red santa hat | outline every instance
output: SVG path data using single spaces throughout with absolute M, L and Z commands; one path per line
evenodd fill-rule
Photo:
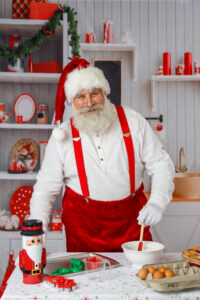
M 75 96 L 82 90 L 89 90 L 93 88 L 101 88 L 107 96 L 110 92 L 110 87 L 108 82 L 103 73 L 100 69 L 90 65 L 88 61 L 77 57 L 73 57 L 73 60 L 63 69 L 58 85 L 55 104 L 55 119 L 54 123 L 59 124 L 62 120 L 65 108 L 65 99 L 71 105 Z M 53 132 L 54 137 L 58 140 L 63 141 L 66 137 L 66 131 L 60 127 L 55 128 Z

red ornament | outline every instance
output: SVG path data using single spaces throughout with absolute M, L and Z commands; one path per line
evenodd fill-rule
M 163 129 L 163 128 L 162 124 L 157 124 L 156 127 L 156 131 L 162 131 Z
M 62 8 L 61 11 L 64 12 L 64 8 Z

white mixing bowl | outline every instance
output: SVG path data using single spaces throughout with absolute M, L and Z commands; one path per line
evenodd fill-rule
M 160 258 L 164 251 L 165 247 L 163 244 L 155 242 L 147 241 L 143 241 L 143 250 L 141 251 L 137 251 L 138 247 L 139 241 L 131 241 L 123 244 L 121 246 L 123 250 L 125 256 L 131 263 L 141 265 L 148 264 L 152 264 L 158 262 L 159 262 L 159 258 Z

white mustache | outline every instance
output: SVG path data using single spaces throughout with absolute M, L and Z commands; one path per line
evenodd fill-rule
M 99 104 L 97 104 L 92 107 L 87 107 L 80 109 L 80 113 L 84 113 L 96 110 L 102 110 L 103 109 L 103 105 Z

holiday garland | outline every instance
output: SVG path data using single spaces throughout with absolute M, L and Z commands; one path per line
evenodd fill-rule
M 25 40 L 24 42 L 20 42 L 18 46 L 11 49 L 9 47 L 1 46 L 0 44 L 0 56 L 1 56 L 9 60 L 9 64 L 14 65 L 18 57 L 19 58 L 23 58 L 29 55 L 37 48 L 38 48 L 48 39 L 54 34 L 57 26 L 60 25 L 60 22 L 63 18 L 63 13 L 67 13 L 69 26 L 68 33 L 71 37 L 69 44 L 72 48 L 72 56 L 80 57 L 79 50 L 80 47 L 79 42 L 80 37 L 77 32 L 77 26 L 78 22 L 75 19 L 75 15 L 77 14 L 74 9 L 65 5 L 63 6 L 59 6 L 52 17 L 49 20 L 40 30 L 29 39 Z

